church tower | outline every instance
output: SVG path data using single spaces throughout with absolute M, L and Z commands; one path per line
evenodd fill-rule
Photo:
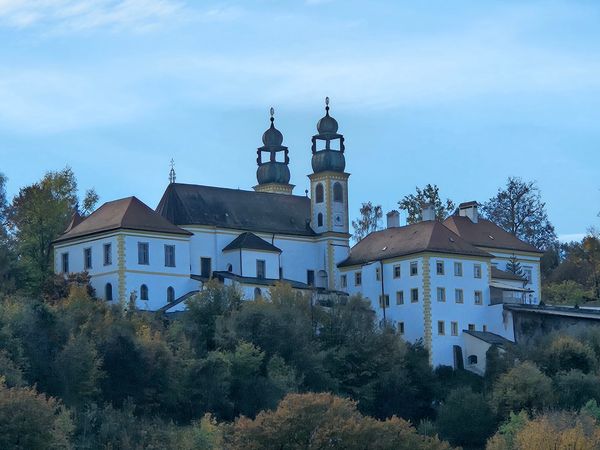
M 338 122 L 329 115 L 329 98 L 326 97 L 326 114 L 317 123 L 317 134 L 312 137 L 312 164 L 313 172 L 309 177 L 311 184 L 311 216 L 312 227 L 318 234 L 328 232 L 339 233 L 347 235 L 349 231 L 348 202 L 348 182 L 349 174 L 345 173 L 344 138 L 342 134 L 338 134 Z
M 291 194 L 295 185 L 289 184 L 290 178 L 288 148 L 282 145 L 283 140 L 283 136 L 281 132 L 274 127 L 274 109 L 270 108 L 270 127 L 263 134 L 262 138 L 263 146 L 257 149 L 257 179 L 258 183 L 253 189 L 258 192 L 267 192 L 285 194 Z M 263 153 L 269 153 L 268 160 L 263 161 Z M 277 160 L 279 154 L 282 161 Z

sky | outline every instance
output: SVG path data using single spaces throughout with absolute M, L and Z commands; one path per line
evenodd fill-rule
M 324 97 L 331 97 L 331 111 L 345 137 L 351 216 L 356 216 L 362 201 L 381 204 L 385 212 L 397 207 L 398 200 L 426 183 L 438 184 L 442 195 L 457 202 L 490 199 L 511 175 L 536 182 L 561 240 L 579 239 L 589 227 L 600 224 L 600 1 L 453 0 L 407 1 L 301 0 L 291 1 L 77 0 L 0 0 L 0 171 L 8 177 L 8 193 L 12 198 L 20 188 L 38 180 L 48 171 L 72 167 L 82 192 L 94 186 L 102 202 L 133 195 L 155 208 L 168 182 L 169 162 L 173 157 L 178 182 L 248 189 L 256 184 L 256 150 L 269 123 L 269 107 L 275 107 L 275 123 L 290 150 L 290 168 L 296 195 L 302 195 L 309 184 L 311 138 L 324 111 Z

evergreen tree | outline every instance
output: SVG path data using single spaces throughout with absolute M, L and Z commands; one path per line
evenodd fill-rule
M 519 261 L 518 260 L 514 254 L 513 254 L 507 263 L 506 267 L 506 271 L 522 277 L 524 276 L 522 268 Z

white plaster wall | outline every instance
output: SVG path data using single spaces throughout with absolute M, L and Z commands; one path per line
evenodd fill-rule
M 468 324 L 474 324 L 476 330 L 483 331 L 483 325 L 489 326 L 488 306 L 490 302 L 489 279 L 489 272 L 486 258 L 478 261 L 456 257 L 430 257 L 432 326 L 432 345 L 433 365 L 453 365 L 453 345 L 461 345 L 461 331 L 468 328 Z M 443 287 L 446 291 L 446 302 L 437 301 L 437 287 Z M 455 302 L 455 289 L 463 289 L 463 304 Z M 482 305 L 476 305 L 474 299 L 474 291 L 481 291 L 483 296 Z M 462 276 L 454 276 L 454 262 L 462 263 Z M 444 275 L 437 275 L 436 265 L 438 261 L 443 261 L 445 268 Z M 443 336 L 438 334 L 438 321 L 445 321 L 445 332 Z M 451 336 L 451 325 L 453 321 L 458 323 L 458 336 Z M 481 267 L 481 278 L 474 278 L 474 267 L 478 263 Z
M 200 283 L 189 278 L 189 275 L 184 276 L 166 275 L 160 275 L 149 273 L 141 273 L 126 271 L 125 275 L 126 295 L 126 302 L 133 291 L 137 292 L 137 307 L 146 310 L 157 310 L 167 304 L 167 291 L 168 287 L 173 287 L 175 292 L 175 300 L 191 291 L 199 289 Z M 140 297 L 140 286 L 145 283 L 148 287 L 148 301 L 142 301 Z M 119 300 L 117 295 L 118 289 L 112 288 L 115 296 L 115 301 Z
M 69 254 L 69 271 L 72 273 L 84 271 L 84 248 L 92 248 L 92 268 L 88 270 L 89 274 L 93 276 L 117 270 L 117 247 L 116 234 L 113 233 L 99 237 L 92 237 L 86 240 L 77 240 L 54 246 L 54 263 L 55 273 L 61 273 L 61 267 L 62 261 L 61 254 L 65 252 Z M 110 242 L 112 249 L 112 264 L 105 266 L 103 259 L 103 245 Z
M 274 252 L 267 252 L 251 250 L 242 250 L 242 260 L 243 276 L 250 277 L 257 277 L 257 260 L 261 260 L 265 261 L 265 267 L 266 271 L 265 276 L 266 278 L 277 279 L 279 278 L 279 254 Z M 239 251 L 238 253 L 238 259 L 239 257 Z
M 466 333 L 462 334 L 463 347 L 464 368 L 480 375 L 484 375 L 486 367 L 486 351 L 490 348 L 490 344 L 472 336 Z M 468 358 L 472 355 L 477 356 L 477 364 L 468 364 Z

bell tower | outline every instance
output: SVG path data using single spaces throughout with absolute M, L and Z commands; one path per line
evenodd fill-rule
M 326 107 L 326 114 L 317 123 L 317 134 L 312 137 L 312 165 L 313 173 L 309 175 L 311 186 L 311 221 L 312 227 L 318 234 L 327 232 L 349 234 L 348 201 L 348 179 L 350 174 L 345 173 L 344 136 L 338 133 L 338 123 L 329 113 L 329 97 L 325 99 Z
M 258 183 L 253 189 L 258 192 L 267 192 L 285 194 L 292 194 L 294 185 L 289 184 L 290 178 L 288 148 L 282 145 L 283 140 L 283 136 L 281 132 L 274 127 L 274 110 L 271 106 L 270 111 L 270 127 L 263 134 L 262 138 L 263 146 L 257 149 L 257 179 Z M 268 160 L 263 161 L 263 153 L 269 154 Z M 280 154 L 280 161 L 276 160 Z

